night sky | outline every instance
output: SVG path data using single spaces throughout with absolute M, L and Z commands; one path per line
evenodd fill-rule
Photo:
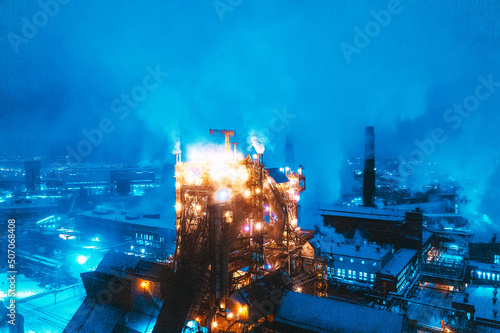
M 268 166 L 282 166 L 285 162 L 285 137 L 289 134 L 294 146 L 294 167 L 305 165 L 308 185 L 303 201 L 307 208 L 339 199 L 341 185 L 339 172 L 347 157 L 363 153 L 364 126 L 376 126 L 376 154 L 411 159 L 418 164 L 404 181 L 416 189 L 432 180 L 426 164 L 436 162 L 437 171 L 459 181 L 470 201 L 468 213 L 484 221 L 500 219 L 499 199 L 500 119 L 500 63 L 500 3 L 496 1 L 365 1 L 318 1 L 306 4 L 296 1 L 253 2 L 248 0 L 194 1 L 89 1 L 0 1 L 0 131 L 0 155 L 47 156 L 55 158 L 76 149 L 87 133 L 100 126 L 106 130 L 83 160 L 90 162 L 132 161 L 145 165 L 157 165 L 174 160 L 172 151 L 179 140 L 184 153 L 190 144 L 205 140 L 222 143 L 222 139 L 209 138 L 208 128 L 235 129 L 240 150 L 246 152 L 249 133 L 255 133 L 266 142 L 265 161 Z M 465 103 L 471 111 L 453 107 Z M 428 149 L 419 148 L 415 139 Z M 412 154 L 418 148 L 423 154 Z

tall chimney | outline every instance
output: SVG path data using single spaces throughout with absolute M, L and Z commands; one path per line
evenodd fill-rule
M 374 207 L 375 185 L 375 163 L 374 140 L 374 127 L 366 127 L 365 132 L 365 160 L 364 165 L 363 188 L 363 202 L 364 206 L 369 207 Z

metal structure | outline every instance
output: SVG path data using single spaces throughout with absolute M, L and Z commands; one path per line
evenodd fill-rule
M 300 167 L 298 172 L 283 170 L 286 181 L 276 182 L 262 163 L 262 155 L 255 159 L 239 157 L 235 154 L 228 154 L 229 138 L 235 132 L 210 130 L 211 134 L 223 134 L 226 138 L 226 154 L 215 154 L 200 162 L 181 162 L 179 155 L 176 159 L 175 173 L 176 181 L 176 217 L 177 239 L 173 265 L 178 287 L 171 300 L 182 297 L 182 302 L 176 301 L 178 318 L 184 327 L 194 320 L 209 329 L 229 325 L 232 315 L 239 310 L 232 308 L 229 297 L 236 291 L 272 271 L 283 268 L 292 275 L 300 263 L 300 249 L 305 242 L 297 225 L 298 198 L 305 187 L 305 178 Z M 170 320 L 176 319 L 170 314 Z

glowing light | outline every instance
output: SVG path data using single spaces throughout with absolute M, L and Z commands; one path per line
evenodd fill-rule
M 257 230 L 261 230 L 262 226 L 263 225 L 259 222 L 255 224 L 257 225 L 255 226 Z
M 175 208 L 177 212 L 181 211 L 181 204 L 178 202 L 177 202 L 174 207 L 175 207 Z
M 243 229 L 245 233 L 246 232 L 249 232 L 250 230 L 250 226 L 248 225 L 244 225 Z
M 284 172 L 284 168 L 280 168 L 280 170 L 279 168 L 280 172 Z
M 227 316 L 228 319 L 232 319 L 233 318 L 233 314 L 232 313 L 228 311 Z
M 217 190 L 216 197 L 219 202 L 223 202 L 228 200 L 229 198 L 229 191 L 226 189 L 222 189 L 218 191 Z
M 88 258 L 87 257 L 83 255 L 79 255 L 77 258 L 77 262 L 81 265 L 85 264 Z
M 212 324 L 212 327 L 215 328 L 217 327 L 217 322 L 214 321 Z
M 179 189 L 181 184 L 179 183 L 181 182 L 176 182 L 175 185 L 176 188 Z
M 196 320 L 196 322 L 200 322 L 200 318 L 198 317 L 194 320 Z
M 287 172 L 291 169 L 288 167 L 286 167 L 285 170 Z
M 260 190 L 258 187 L 256 190 L 257 195 L 258 194 L 260 194 Z
M 302 292 L 302 288 L 300 287 L 296 287 L 295 290 L 296 292 L 301 293 Z
M 292 218 L 291 224 L 293 227 L 297 226 L 297 220 L 295 217 L 293 220 Z
M 141 252 L 144 253 L 145 253 L 145 249 L 141 249 Z
M 132 244 L 131 249 L 134 249 L 134 246 Z
M 250 190 L 247 189 L 246 191 L 245 189 L 244 196 L 245 197 L 247 198 L 250 197 Z
M 201 207 L 198 203 L 195 207 L 196 211 L 198 211 L 202 208 Z

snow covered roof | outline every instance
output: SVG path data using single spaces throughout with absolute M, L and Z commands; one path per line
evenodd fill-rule
M 316 332 L 388 333 L 399 333 L 403 331 L 403 316 L 399 314 L 359 305 L 346 302 L 299 293 L 287 291 L 283 297 L 274 321 Z
M 141 260 L 141 258 L 136 256 L 131 256 L 126 254 L 113 251 L 108 251 L 96 269 L 97 272 L 104 273 L 121 276 L 125 276 L 135 268 Z
M 391 250 L 387 249 L 384 249 L 377 245 L 371 244 L 366 244 L 360 245 L 358 250 L 355 244 L 349 244 L 333 242 L 323 238 L 316 238 L 320 244 L 321 248 L 321 252 L 325 253 L 329 253 L 331 252 L 336 255 L 340 255 L 345 256 L 366 259 L 376 260 L 380 260 Z
M 149 215 L 143 215 L 135 213 L 130 212 L 125 214 L 111 210 L 95 210 L 93 211 L 85 211 L 79 214 L 81 216 L 89 217 L 102 220 L 105 223 L 113 224 L 118 223 L 124 223 L 144 226 L 153 227 L 163 228 L 168 229 L 174 229 L 173 227 L 175 224 L 172 219 L 165 218 L 161 215 L 160 218 L 156 218 L 157 214 Z M 147 217 L 145 216 L 155 216 L 155 218 Z
M 407 249 L 401 248 L 403 249 L 398 250 L 394 256 L 379 272 L 383 274 L 395 276 L 399 274 L 403 269 L 418 252 L 417 250 Z
M 358 218 L 364 219 L 385 220 L 389 221 L 400 222 L 404 221 L 405 217 L 405 211 L 401 210 L 379 209 L 374 208 L 370 207 L 352 206 L 340 206 L 336 205 L 334 206 L 325 208 L 321 208 L 321 216 L 338 216 Z

